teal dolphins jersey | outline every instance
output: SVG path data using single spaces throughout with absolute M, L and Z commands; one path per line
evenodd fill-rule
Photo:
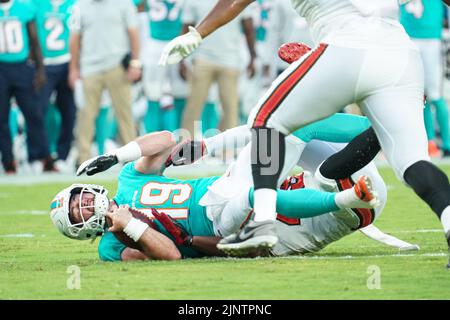
M 441 0 L 412 0 L 406 4 L 401 6 L 400 11 L 400 21 L 411 38 L 425 39 L 441 39 L 443 26 L 444 12 L 444 5 Z
M 5 6 L 0 6 L 0 62 L 14 63 L 23 62 L 28 58 L 30 52 L 29 39 L 27 28 L 27 24 L 35 19 L 35 7 L 30 0 L 12 0 L 12 3 Z
M 75 0 L 34 0 L 36 4 L 36 17 L 39 39 L 44 59 L 60 57 L 69 55 L 69 20 L 74 6 Z
M 180 35 L 182 27 L 181 16 L 182 0 L 147 0 L 150 28 L 150 34 L 151 38 L 162 41 L 168 41 Z
M 207 191 L 207 187 L 220 177 L 203 178 L 190 180 L 183 180 L 173 179 L 158 175 L 143 174 L 135 170 L 134 161 L 124 166 L 118 178 L 118 191 L 113 199 L 118 205 L 126 204 L 143 212 L 151 216 L 151 208 L 156 208 L 159 212 L 163 212 L 169 215 L 180 223 L 189 234 L 199 236 L 214 236 L 213 224 L 211 220 L 207 218 L 205 207 L 199 205 L 198 203 L 201 198 Z M 102 238 L 99 245 L 99 253 L 102 260 L 120 260 L 120 254 L 125 247 L 112 234 L 107 232 Z M 190 248 L 180 246 L 178 248 L 184 257 L 197 257 L 202 256 L 202 254 Z M 164 228 L 158 221 L 154 220 L 159 230 L 169 237 L 171 237 Z

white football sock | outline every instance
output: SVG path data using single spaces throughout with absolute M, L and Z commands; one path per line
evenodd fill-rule
M 276 200 L 277 194 L 276 190 L 266 188 L 262 188 L 254 191 L 254 221 L 276 220 Z
M 444 229 L 445 233 L 449 232 L 450 228 L 450 206 L 447 206 L 442 213 L 440 219 Z
M 372 207 L 369 203 L 362 200 L 358 198 L 354 190 L 354 188 L 352 188 L 336 193 L 335 200 L 336 204 L 340 209 L 351 208 L 372 208 Z

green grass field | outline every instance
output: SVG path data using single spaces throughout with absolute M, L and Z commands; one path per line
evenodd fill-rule
M 382 169 L 381 172 L 389 188 L 389 197 L 387 207 L 376 224 L 381 229 L 406 241 L 420 244 L 420 251 L 404 253 L 372 241 L 358 232 L 331 245 L 320 253 L 312 256 L 282 258 L 228 259 L 222 258 L 157 262 L 106 263 L 99 261 L 95 244 L 74 241 L 62 237 L 52 225 L 46 212 L 53 195 L 71 182 L 33 185 L 0 185 L 0 299 L 450 299 L 450 273 L 444 267 L 448 260 L 446 244 L 440 224 L 434 215 L 414 194 L 395 179 L 390 169 Z M 380 268 L 380 289 L 369 289 L 367 283 L 371 278 L 373 268 Z M 70 266 L 77 266 L 80 271 L 80 289 L 71 289 L 73 276 Z M 115 184 L 111 182 L 106 184 L 112 195 L 115 190 Z M 450 175 L 450 166 L 443 166 L 447 174 Z

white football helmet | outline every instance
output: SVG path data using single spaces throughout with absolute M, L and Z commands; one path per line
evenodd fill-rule
M 70 187 L 66 188 L 57 194 L 52 201 L 50 215 L 53 223 L 62 234 L 72 239 L 85 240 L 93 240 L 98 236 L 103 234 L 105 223 L 105 216 L 109 206 L 109 200 L 107 196 L 108 191 L 103 187 L 99 185 L 87 184 L 72 184 Z M 79 194 L 81 198 L 85 192 L 92 193 L 94 196 L 94 206 L 82 206 L 81 200 L 79 205 L 80 212 L 84 209 L 94 207 L 94 214 L 86 222 L 81 214 L 82 222 L 78 223 L 72 223 L 69 216 L 69 206 L 72 195 Z

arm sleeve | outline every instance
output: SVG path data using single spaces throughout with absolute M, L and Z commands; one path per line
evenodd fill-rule
M 238 148 L 243 147 L 250 142 L 251 138 L 251 132 L 248 126 L 245 125 L 237 127 L 224 131 L 224 132 L 210 138 L 204 140 L 206 147 L 208 153 L 213 155 L 218 152 L 219 152 L 228 148 Z

